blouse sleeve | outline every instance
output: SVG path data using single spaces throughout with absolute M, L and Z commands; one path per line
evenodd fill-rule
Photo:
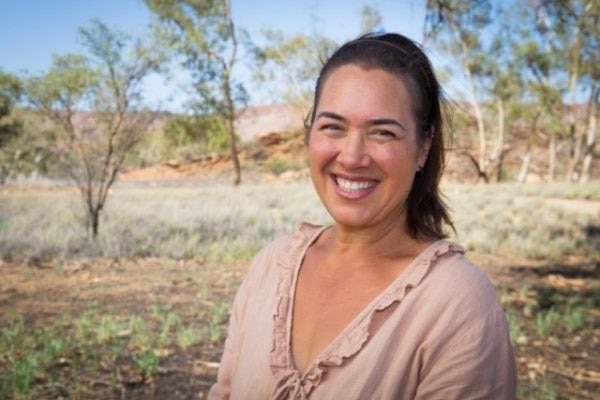
M 497 305 L 483 318 L 462 332 L 459 331 L 445 343 L 441 343 L 435 349 L 431 349 L 432 354 L 427 364 L 422 368 L 419 385 L 414 399 L 514 399 L 516 395 L 516 372 L 514 356 L 508 333 L 507 323 L 503 310 Z

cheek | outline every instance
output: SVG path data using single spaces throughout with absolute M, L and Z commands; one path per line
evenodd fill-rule
M 379 149 L 380 150 L 372 153 L 373 158 L 380 167 L 389 173 L 396 174 L 400 174 L 404 171 L 412 171 L 417 163 L 417 157 L 414 151 L 409 151 L 411 150 L 404 146 L 399 146 L 395 148 Z
M 334 141 L 331 140 L 320 135 L 317 134 L 310 137 L 308 149 L 309 151 L 309 159 L 311 168 L 316 167 L 322 166 L 326 164 L 334 158 L 337 152 Z

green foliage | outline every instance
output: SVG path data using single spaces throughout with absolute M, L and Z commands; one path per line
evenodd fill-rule
M 204 292 L 204 296 L 189 303 L 156 303 L 133 315 L 127 314 L 132 311 L 126 307 L 114 312 L 101 311 L 96 304 L 80 314 L 75 313 L 46 319 L 43 326 L 34 326 L 23 317 L 7 309 L 0 322 L 3 327 L 0 331 L 0 398 L 40 398 L 40 393 L 44 398 L 56 379 L 62 380 L 66 374 L 72 377 L 68 388 L 75 393 L 78 385 L 86 386 L 90 376 L 111 375 L 106 381 L 110 391 L 115 390 L 121 380 L 120 371 L 136 370 L 145 382 L 159 372 L 164 358 L 174 351 L 203 343 L 212 346 L 223 341 L 229 315 L 229 303 L 237 284 L 215 293 L 208 284 Z M 210 279 L 221 280 L 222 274 L 213 275 L 209 274 Z M 107 364 L 119 367 L 107 369 Z
M 12 139 L 20 134 L 21 126 L 19 121 L 11 121 L 7 118 L 10 114 L 15 104 L 18 100 L 22 91 L 22 84 L 20 80 L 17 76 L 7 73 L 0 70 L 0 150 Z
M 155 353 L 154 351 L 148 350 L 148 351 L 141 353 L 134 354 L 132 358 L 134 366 L 144 377 L 149 377 L 153 375 L 158 372 L 160 359 Z
M 177 343 L 182 349 L 186 349 L 191 346 L 192 346 L 201 342 L 203 338 L 201 331 L 196 327 L 192 328 L 184 328 L 179 331 L 177 335 Z
M 568 332 L 572 333 L 581 329 L 587 325 L 588 321 L 587 311 L 588 307 L 582 306 L 576 306 L 567 308 L 563 316 L 563 323 L 565 327 Z
M 175 147 L 184 146 L 192 144 L 196 144 L 202 141 L 206 141 L 206 132 L 200 129 L 199 128 L 197 118 L 183 115 L 185 116 L 179 116 L 169 119 L 166 124 L 164 130 L 164 135 L 170 145 Z
M 560 314 L 555 308 L 551 308 L 544 311 L 539 312 L 536 316 L 535 323 L 536 329 L 539 334 L 544 337 L 552 336 L 555 332 L 560 322 Z
M 16 152 L 14 143 L 23 135 L 23 124 L 21 120 L 15 116 L 13 111 L 15 103 L 18 101 L 22 93 L 22 82 L 17 76 L 3 72 L 0 68 L 0 184 L 4 183 L 10 176 L 15 174 L 17 169 L 14 164 L 21 156 L 21 152 Z
M 376 7 L 364 4 L 361 10 L 361 32 L 362 34 L 379 31 L 383 31 L 382 22 L 382 17 L 379 11 Z
M 254 46 L 252 51 L 254 58 L 253 79 L 263 88 L 267 87 L 271 91 L 269 95 L 270 99 L 275 99 L 296 105 L 302 109 L 308 110 L 312 101 L 312 91 L 323 61 L 334 51 L 337 46 L 335 42 L 328 38 L 318 34 L 305 34 L 287 35 L 282 30 L 268 29 L 262 32 L 267 44 L 260 46 Z
M 548 376 L 545 376 L 534 380 L 527 385 L 519 385 L 517 389 L 517 398 L 525 400 L 556 400 L 561 398 L 556 388 Z
M 223 153 L 227 151 L 229 146 L 229 140 L 226 122 L 222 117 L 213 115 L 207 115 L 191 116 L 183 115 L 169 119 L 164 128 L 164 136 L 166 140 L 166 145 L 163 151 L 170 154 L 182 154 L 187 155 L 183 158 L 198 158 L 199 155 L 213 153 Z
M 105 24 L 94 19 L 89 26 L 80 30 L 83 43 L 91 56 L 76 54 L 55 57 L 50 70 L 39 76 L 29 78 L 26 87 L 27 99 L 42 115 L 53 122 L 61 136 L 55 149 L 67 173 L 79 187 L 87 214 L 86 226 L 91 237 L 97 238 L 100 212 L 103 208 L 110 189 L 127 155 L 143 135 L 154 119 L 153 114 L 142 109 L 140 84 L 147 75 L 158 70 L 164 60 L 164 55 L 160 48 L 139 40 L 135 41 L 123 32 L 109 29 Z
M 229 143 L 229 139 L 227 126 L 227 122 L 222 118 L 218 116 L 203 116 L 199 118 L 199 128 L 208 133 L 208 139 L 206 145 L 206 152 L 211 153 L 215 152 L 222 153 L 228 149 Z
M 274 157 L 267 161 L 266 166 L 267 170 L 275 175 L 279 175 L 287 171 L 293 170 L 297 170 L 302 168 L 302 164 L 296 160 L 292 160 Z
M 237 152 L 234 123 L 237 106 L 247 103 L 247 95 L 243 84 L 234 79 L 233 69 L 238 60 L 238 33 L 234 27 L 230 1 L 188 0 L 145 0 L 145 3 L 156 16 L 163 27 L 166 35 L 170 36 L 173 50 L 184 59 L 184 65 L 191 73 L 194 80 L 193 87 L 197 97 L 193 103 L 193 108 L 196 113 L 202 115 L 215 115 L 227 122 L 227 142 L 229 146 L 235 170 L 234 185 L 241 183 L 241 168 Z M 221 149 L 224 145 L 224 136 L 216 135 L 212 141 L 209 139 L 209 147 Z
M 506 313 L 509 326 L 509 333 L 511 341 L 514 346 L 527 343 L 527 337 L 526 337 L 522 319 L 518 311 L 511 307 L 507 311 Z

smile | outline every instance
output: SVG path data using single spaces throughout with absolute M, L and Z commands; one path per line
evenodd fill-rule
M 363 179 L 351 180 L 343 178 L 339 176 L 334 175 L 334 180 L 338 188 L 338 193 L 346 196 L 343 197 L 350 197 L 355 199 L 363 196 L 369 193 L 373 187 L 378 183 L 374 180 L 367 180 Z

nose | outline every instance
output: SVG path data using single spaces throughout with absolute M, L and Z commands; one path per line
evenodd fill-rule
M 370 159 L 365 141 L 363 135 L 358 132 L 349 133 L 341 142 L 337 158 L 338 162 L 346 168 L 351 169 L 366 167 L 369 165 Z

